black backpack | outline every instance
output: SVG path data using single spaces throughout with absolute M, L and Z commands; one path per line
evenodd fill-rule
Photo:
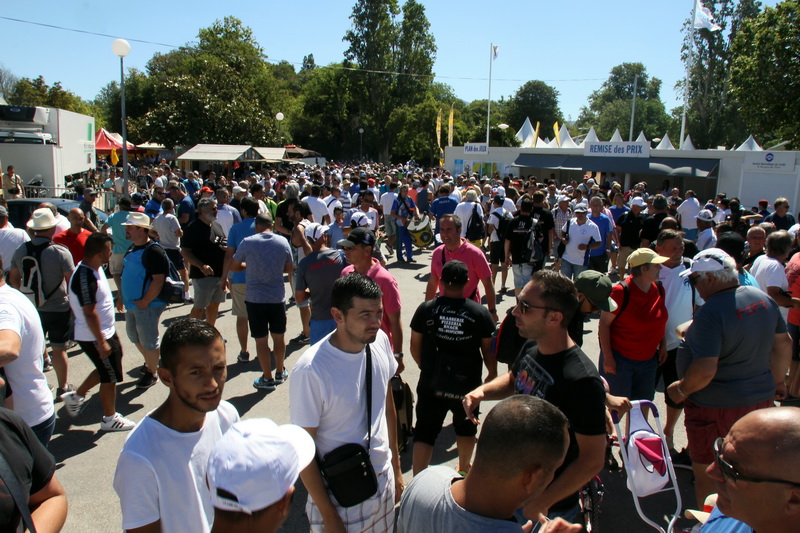
M 538 218 L 532 217 L 532 223 L 531 227 L 528 231 L 526 241 L 526 246 L 523 255 L 523 263 L 532 263 L 540 261 L 544 259 L 544 252 L 542 247 L 542 243 L 544 238 L 544 234 L 542 229 L 542 225 Z
M 501 218 L 496 212 L 492 213 L 498 220 L 498 225 L 496 231 L 498 236 L 501 241 L 505 240 L 506 232 L 510 222 L 513 218 L 511 214 L 506 210 Z
M 49 293 L 45 294 L 44 287 L 43 273 L 41 269 L 41 255 L 45 249 L 55 244 L 49 240 L 46 242 L 35 246 L 31 241 L 25 243 L 26 254 L 21 261 L 21 280 L 20 291 L 28 297 L 37 309 L 41 307 L 58 289 L 62 285 L 59 283 Z
M 466 234 L 466 239 L 470 241 L 474 241 L 482 239 L 485 237 L 485 227 L 482 214 L 479 210 L 478 204 L 475 204 L 467 225 Z
M 185 285 L 172 261 L 165 255 L 168 265 L 167 272 L 164 283 L 158 298 L 168 303 L 182 303 L 184 300 L 184 295 Z M 142 256 L 143 266 L 148 273 L 144 279 L 142 289 L 142 298 L 144 295 L 147 282 L 152 279 L 146 260 L 148 252 L 156 242 L 150 241 L 145 246 Z

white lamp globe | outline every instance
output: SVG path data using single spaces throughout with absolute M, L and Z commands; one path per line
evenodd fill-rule
M 131 47 L 129 43 L 124 39 L 119 39 L 113 40 L 112 46 L 112 50 L 115 55 L 121 58 L 125 57 L 131 52 Z

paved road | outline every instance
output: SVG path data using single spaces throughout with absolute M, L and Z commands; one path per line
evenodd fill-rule
M 77 419 L 71 421 L 58 403 L 58 420 L 50 448 L 58 463 L 57 476 L 66 489 L 69 500 L 69 515 L 64 531 L 68 533 L 120 531 L 121 517 L 118 499 L 111 485 L 117 458 L 127 433 L 99 433 L 100 410 L 98 397 L 90 396 L 85 409 Z M 224 304 L 217 326 L 228 341 L 228 376 L 223 397 L 236 406 L 242 418 L 269 417 L 279 423 L 289 423 L 288 385 L 281 386 L 269 395 L 252 388 L 252 382 L 260 374 L 256 361 L 245 365 L 235 363 L 238 350 L 234 323 L 229 302 Z M 119 387 L 118 411 L 137 422 L 163 401 L 167 394 L 167 388 L 159 384 L 145 391 L 135 389 L 136 370 L 143 362 L 137 350 L 128 342 L 124 332 L 124 323 L 117 323 L 125 355 L 123 363 L 129 379 Z M 634 533 L 654 531 L 638 518 L 630 494 L 625 487 L 625 474 L 604 472 L 601 476 L 607 489 L 602 509 L 602 531 Z M 402 319 L 405 332 L 405 351 L 407 355 L 410 335 L 408 327 L 415 309 L 423 300 L 429 269 L 430 251 L 422 251 L 414 264 L 389 263 L 390 272 L 396 277 L 401 289 L 403 306 Z M 448 425 L 437 442 L 433 462 L 456 466 L 455 434 Z M 308 531 L 308 526 L 303 513 L 306 492 L 299 481 L 292 514 L 281 531 L 294 532 Z M 664 518 L 674 514 L 675 506 L 674 497 L 656 496 L 647 501 L 645 507 L 650 516 L 665 523 Z M 88 359 L 78 348 L 70 352 L 70 382 L 77 385 L 93 369 Z M 587 321 L 584 350 L 595 362 L 599 351 L 595 333 L 597 320 Z M 162 316 L 164 327 L 177 318 L 188 315 L 189 306 L 171 306 Z M 679 470 L 679 478 L 685 502 L 693 502 L 691 474 Z M 290 306 L 287 340 L 300 332 L 299 311 Z M 420 373 L 408 355 L 404 378 L 415 388 Z M 289 346 L 287 353 L 287 367 L 290 371 L 303 348 Z M 411 478 L 411 452 L 406 452 L 401 459 L 407 483 Z M 513 296 L 497 297 L 500 316 L 513 304 Z M 685 437 L 681 426 L 675 442 L 679 447 L 685 444 Z M 54 386 L 56 377 L 51 372 L 47 377 Z M 251 339 L 250 350 L 254 355 L 255 349 Z

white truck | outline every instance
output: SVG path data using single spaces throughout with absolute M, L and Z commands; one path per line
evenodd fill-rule
M 96 167 L 95 150 L 95 122 L 93 117 L 55 108 L 24 106 L 0 105 L 0 163 L 3 171 L 12 164 L 27 186 L 33 181 L 42 180 L 42 186 L 53 192 L 63 191 L 66 185 L 65 177 L 87 171 Z

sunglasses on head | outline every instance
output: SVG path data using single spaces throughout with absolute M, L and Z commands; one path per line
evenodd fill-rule
M 724 443 L 724 438 L 718 438 L 714 443 L 715 461 L 723 478 L 735 482 L 740 481 L 760 483 L 775 483 L 789 485 L 795 487 L 800 487 L 800 483 L 786 480 L 766 478 L 757 478 L 744 475 L 737 471 L 735 467 L 722 458 L 722 450 Z

